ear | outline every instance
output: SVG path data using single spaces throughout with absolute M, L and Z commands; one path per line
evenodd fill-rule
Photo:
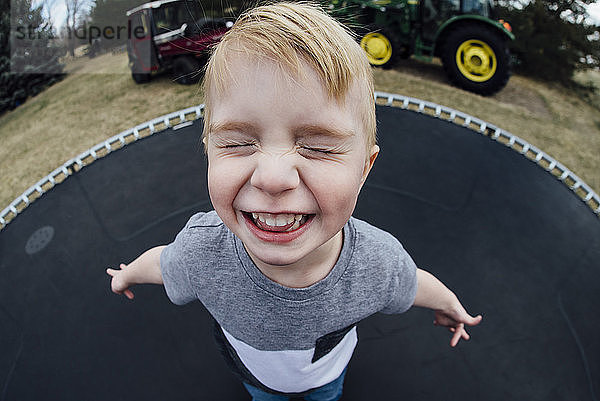
M 205 157 L 206 156 L 208 156 L 208 140 L 207 136 L 203 135 L 202 138 L 203 148 Z
M 361 188 L 363 187 L 362 186 L 366 180 L 368 175 L 371 170 L 380 150 L 378 145 L 373 145 L 370 150 L 368 159 L 365 161 L 361 182 Z

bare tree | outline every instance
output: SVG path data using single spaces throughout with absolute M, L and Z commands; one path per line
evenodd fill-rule
M 67 38 L 69 53 L 73 58 L 75 54 L 75 42 L 76 44 L 75 30 L 76 30 L 83 4 L 83 0 L 65 0 L 65 3 L 67 11 L 67 15 L 66 24 L 68 36 Z
M 52 10 L 53 12 L 52 7 L 53 8 L 56 2 L 56 0 L 43 0 L 41 4 L 42 4 L 43 9 L 45 10 L 48 17 L 47 20 L 49 21 L 49 25 L 53 27 Z

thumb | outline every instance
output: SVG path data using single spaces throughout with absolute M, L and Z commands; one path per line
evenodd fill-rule
M 469 326 L 474 326 L 479 324 L 482 320 L 482 316 L 481 314 L 474 317 L 467 315 L 467 318 L 462 320 L 463 323 Z

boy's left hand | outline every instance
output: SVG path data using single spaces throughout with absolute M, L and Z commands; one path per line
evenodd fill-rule
M 465 325 L 474 326 L 480 323 L 482 319 L 481 315 L 474 317 L 468 314 L 459 302 L 456 306 L 451 309 L 445 310 L 435 310 L 435 316 L 434 325 L 439 326 L 447 327 L 450 332 L 454 333 L 450 342 L 451 347 L 455 347 L 458 343 L 460 339 L 469 340 L 470 336 L 465 329 Z

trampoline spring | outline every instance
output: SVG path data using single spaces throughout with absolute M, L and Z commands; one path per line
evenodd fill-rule
M 587 195 L 583 200 L 586 202 L 588 202 L 593 198 L 594 194 L 594 193 L 589 191 L 588 190 Z
M 570 185 L 570 189 L 574 191 L 580 188 L 581 186 L 581 182 L 577 181 L 571 186 Z
M 438 104 L 438 106 L 436 106 L 435 111 L 435 116 L 438 117 L 441 115 L 441 108 Z
M 28 206 L 30 202 L 28 196 L 27 197 L 25 194 L 23 194 L 20 199 L 21 199 L 21 201 L 26 205 L 24 206 Z
M 418 112 L 421 113 L 423 112 L 425 108 L 425 104 L 422 102 L 421 101 L 418 105 Z
M 133 133 L 135 140 L 139 139 L 140 136 L 137 127 L 133 129 Z
M 563 171 L 559 178 L 560 181 L 564 181 L 567 177 L 569 177 L 570 172 L 568 170 L 564 170 L 566 171 Z
M 522 145 L 522 149 L 520 153 L 524 155 L 528 153 L 527 152 L 531 149 L 530 148 L 529 144 L 526 143 Z
M 187 127 L 193 125 L 193 121 L 186 121 L 179 123 L 171 128 L 175 131 L 176 131 L 182 128 Z
M 407 109 L 409 105 L 409 99 L 407 98 L 405 98 L 403 102 L 402 108 L 405 109 Z

